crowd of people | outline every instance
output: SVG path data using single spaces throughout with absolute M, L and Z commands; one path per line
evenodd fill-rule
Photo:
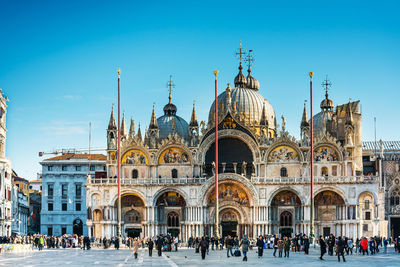
M 178 247 L 182 244 L 178 238 L 170 235 L 159 235 L 152 238 L 144 238 L 144 239 L 128 237 L 124 238 L 120 241 L 118 237 L 96 239 L 92 237 L 72 235 L 50 236 L 37 234 L 33 235 L 5 237 L 0 237 L 0 244 L 32 244 L 32 248 L 37 248 L 40 252 L 44 248 L 77 248 L 89 250 L 93 246 L 106 249 L 110 248 L 119 249 L 121 243 L 126 247 L 132 250 L 137 260 L 139 248 L 147 248 L 150 257 L 152 257 L 155 248 L 158 256 L 162 256 L 162 251 L 178 251 Z M 280 257 L 289 258 L 290 252 L 309 254 L 310 245 L 312 243 L 306 234 L 298 234 L 291 237 L 287 236 L 269 235 L 261 235 L 256 239 L 249 239 L 246 234 L 243 238 L 228 236 L 218 238 L 213 236 L 211 238 L 207 236 L 199 237 L 190 237 L 187 243 L 187 248 L 193 248 L 195 252 L 201 254 L 202 260 L 208 255 L 210 250 L 226 250 L 227 257 L 238 256 L 243 255 L 243 261 L 247 261 L 248 257 L 248 251 L 256 247 L 258 258 L 262 258 L 264 254 L 264 249 L 273 249 L 272 257 Z M 373 255 L 383 250 L 383 253 L 387 253 L 387 249 L 392 243 L 396 252 L 400 253 L 400 237 L 394 239 L 388 238 L 384 238 L 377 236 L 368 238 L 364 237 L 354 240 L 344 236 L 340 236 L 336 237 L 332 234 L 326 237 L 320 236 L 315 243 L 320 247 L 320 260 L 324 260 L 324 256 L 327 252 L 329 256 L 337 256 L 339 263 L 341 259 L 345 262 L 345 255 L 353 254 L 368 255 Z

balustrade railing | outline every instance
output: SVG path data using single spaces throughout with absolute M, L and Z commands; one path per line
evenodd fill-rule
M 155 184 L 153 185 L 162 184 L 199 184 L 205 182 L 206 178 L 189 178 L 183 177 L 185 178 L 122 178 L 121 180 L 121 184 L 124 185 L 144 185 Z M 90 181 L 91 184 L 117 184 L 117 178 L 91 178 Z

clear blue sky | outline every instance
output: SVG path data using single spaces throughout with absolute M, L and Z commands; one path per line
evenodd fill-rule
M 287 119 L 287 129 L 298 138 L 303 101 L 308 97 L 308 71 L 315 71 L 315 108 L 317 112 L 324 93 L 320 85 L 327 73 L 333 85 L 329 95 L 336 104 L 344 104 L 350 96 L 353 100 L 361 100 L 363 117 L 363 140 L 374 140 L 373 117 L 377 117 L 377 139 L 399 140 L 400 28 L 400 5 L 398 1 L 158 1 L 34 1 L 0 0 L 0 87 L 10 100 L 7 121 L 7 141 L 6 154 L 12 161 L 13 167 L 20 176 L 33 180 L 40 169 L 38 152 L 57 148 L 88 147 L 88 123 L 93 122 L 93 147 L 106 147 L 106 130 L 112 103 L 116 103 L 116 68 L 122 68 L 122 105 L 128 118 L 132 117 L 145 128 L 149 123 L 153 101 L 156 102 L 156 114 L 162 116 L 162 108 L 168 101 L 166 83 L 171 73 L 176 85 L 172 100 L 178 107 L 178 114 L 189 121 L 193 100 L 196 100 L 199 120 L 206 120 L 213 96 L 213 69 L 219 69 L 221 93 L 228 82 L 232 83 L 237 71 L 238 61 L 232 56 L 241 39 L 245 48 L 254 50 L 255 60 L 253 75 L 260 81 L 261 93 L 271 102 L 278 117 L 284 114 Z

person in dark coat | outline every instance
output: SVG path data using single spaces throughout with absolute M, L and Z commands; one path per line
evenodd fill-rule
M 343 262 L 346 262 L 344 255 L 345 243 L 345 239 L 344 241 L 340 235 L 338 238 L 337 246 L 337 250 L 338 262 L 340 262 L 340 256 L 342 256 L 343 260 Z
M 309 248 L 310 244 L 309 239 L 307 235 L 306 234 L 303 238 L 303 241 L 304 251 L 307 256 L 309 253 Z
M 331 234 L 328 240 L 328 252 L 330 256 L 333 256 L 333 249 L 335 245 L 335 237 Z
M 321 235 L 320 234 L 319 241 L 321 255 L 320 256 L 320 260 L 323 260 L 323 256 L 326 252 L 326 245 L 325 241 Z
M 120 244 L 119 237 L 116 237 L 114 243 L 114 245 L 115 249 L 119 250 Z
M 260 235 L 256 243 L 256 245 L 258 248 L 258 258 L 261 258 L 263 255 L 264 244 L 263 237 Z
M 152 257 L 152 253 L 154 245 L 154 243 L 151 238 L 150 238 L 147 243 L 148 250 L 149 252 L 149 256 Z
M 206 259 L 205 258 L 208 247 L 208 243 L 204 237 L 202 237 L 199 245 L 200 247 L 202 260 Z
M 156 243 L 158 252 L 158 256 L 162 256 L 162 248 L 164 244 L 163 239 L 162 237 L 158 236 Z

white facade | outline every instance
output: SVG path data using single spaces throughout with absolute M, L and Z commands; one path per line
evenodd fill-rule
M 0 236 L 11 235 L 11 221 L 12 217 L 11 206 L 12 174 L 11 163 L 9 159 L 5 156 L 6 138 L 6 131 L 7 133 L 6 124 L 7 104 L 8 98 L 4 95 L 0 88 Z
M 18 187 L 14 185 L 12 189 L 12 223 L 11 227 L 12 231 L 12 234 L 22 235 L 26 235 L 28 230 L 29 207 L 29 205 L 28 196 L 21 192 Z
M 41 162 L 42 168 L 42 198 L 41 221 L 40 233 L 45 234 L 58 236 L 64 234 L 70 234 L 87 235 L 86 218 L 86 182 L 89 171 L 89 155 L 90 157 L 90 173 L 94 178 L 97 173 L 105 172 L 105 156 L 101 155 L 75 154 L 65 154 L 47 159 Z

